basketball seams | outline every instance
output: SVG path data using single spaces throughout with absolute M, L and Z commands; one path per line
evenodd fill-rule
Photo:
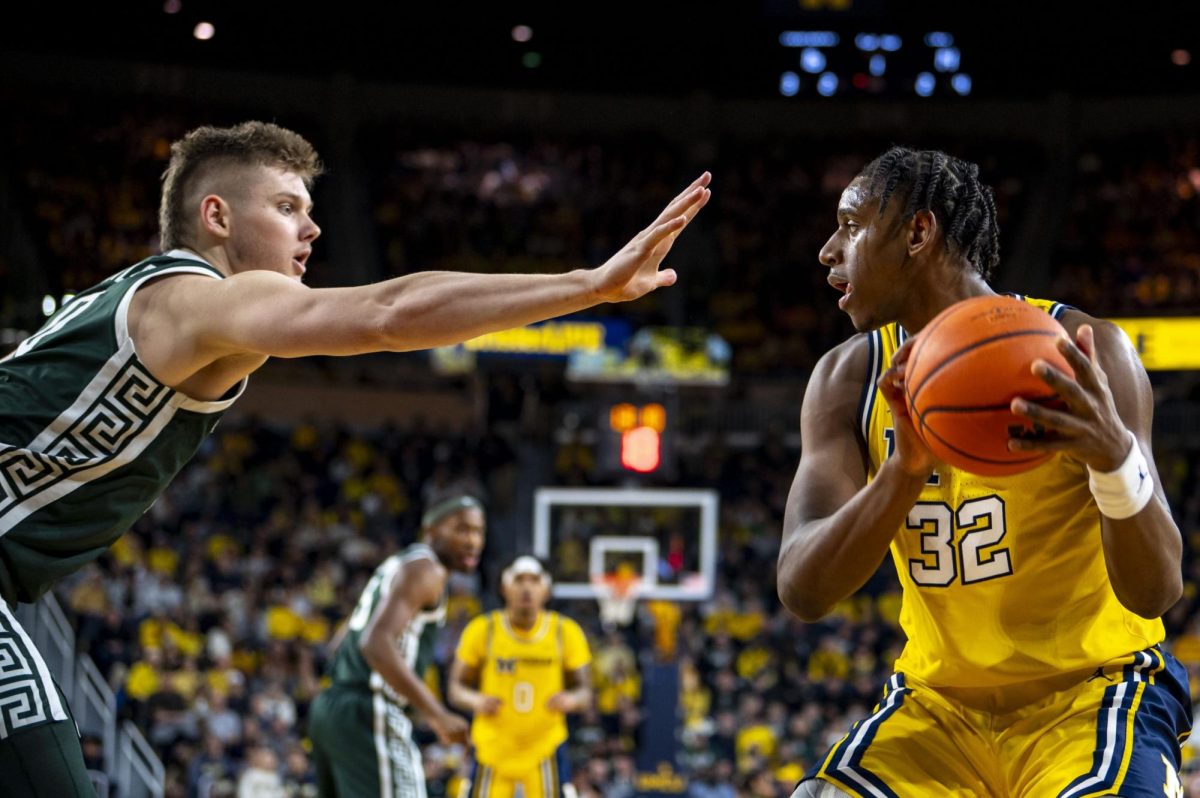
M 1047 454 L 1041 453 L 1029 458 L 1025 458 L 1001 460 L 981 457 L 961 449 L 948 441 L 940 435 L 931 427 L 927 427 L 922 424 L 922 429 L 938 440 L 942 445 L 969 460 L 990 465 L 1015 466 L 1039 462 L 1050 458 Z M 1003 476 L 1003 474 L 994 474 L 990 476 Z
M 1036 337 L 1060 337 L 1060 331 L 1034 328 L 1025 328 L 991 336 L 972 343 L 946 357 L 926 375 L 912 392 L 911 402 L 915 402 L 921 391 L 931 378 L 949 364 L 965 355 L 982 347 L 995 342 L 1029 335 Z
M 938 413 L 964 413 L 994 411 L 1010 409 L 1011 401 L 989 405 L 962 406 L 958 405 L 943 405 L 927 407 L 920 415 L 922 419 L 927 415 Z M 1061 398 L 1056 393 L 1040 396 L 1020 396 L 1022 400 L 1046 406 L 1042 403 L 1048 403 Z

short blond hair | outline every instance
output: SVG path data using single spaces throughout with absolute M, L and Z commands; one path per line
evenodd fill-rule
M 224 163 L 246 166 L 274 166 L 299 175 L 308 189 L 323 170 L 323 166 L 313 146 L 299 134 L 271 123 L 249 121 L 230 127 L 222 128 L 207 126 L 196 128 L 172 144 L 170 162 L 162 177 L 163 184 L 159 215 L 161 249 L 165 251 L 186 245 L 189 233 L 189 210 L 184 205 L 193 181 L 211 165 Z

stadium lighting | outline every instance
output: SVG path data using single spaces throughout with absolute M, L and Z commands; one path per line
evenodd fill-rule
M 167 14 L 175 14 L 182 10 L 182 4 L 181 0 L 167 0 L 164 2 L 163 11 Z
M 880 48 L 880 37 L 874 34 L 860 33 L 855 38 L 855 43 L 858 48 L 865 52 L 872 52 Z
M 930 32 L 926 34 L 924 41 L 927 45 L 934 48 L 943 48 L 953 46 L 954 42 L 954 38 L 951 34 L 944 32 Z
M 517 25 L 512 29 L 511 34 L 513 40 L 520 43 L 524 43 L 529 41 L 532 39 L 533 33 L 532 29 L 526 25 Z
M 782 96 L 789 97 L 795 96 L 799 92 L 800 86 L 800 79 L 796 72 L 786 71 L 780 76 L 779 90 Z
M 935 70 L 942 72 L 956 72 L 960 66 L 961 56 L 960 51 L 956 48 L 948 47 L 935 50 L 934 61 Z
M 208 22 L 200 22 L 195 27 L 193 33 L 195 39 L 202 41 L 211 40 L 215 34 L 215 26 Z
M 817 87 L 818 93 L 826 97 L 832 96 L 836 91 L 838 87 L 838 78 L 833 72 L 825 72 L 818 80 Z
M 1187 66 L 1191 60 L 1191 54 L 1188 50 L 1180 48 L 1173 51 L 1171 55 L 1172 63 L 1177 66 Z
M 936 79 L 930 72 L 923 72 L 918 74 L 915 83 L 915 90 L 918 95 L 922 97 L 928 97 L 932 95 L 936 84 Z
M 661 463 L 661 440 L 659 431 L 647 426 L 640 426 L 622 433 L 621 451 L 620 455 L 622 464 L 626 469 L 641 473 L 649 473 L 655 471 Z
M 802 50 L 800 61 L 802 69 L 808 73 L 815 74 L 822 72 L 825 69 L 827 62 L 826 56 L 819 50 L 811 47 Z
M 44 295 L 42 303 L 42 313 L 47 317 L 53 315 L 57 308 L 57 303 L 54 297 L 50 295 Z
M 779 37 L 780 44 L 785 47 L 797 48 L 812 47 L 833 47 L 839 44 L 840 38 L 837 33 L 830 31 L 782 31 Z
M 880 39 L 880 48 L 887 52 L 896 52 L 902 47 L 902 40 L 900 36 L 893 34 L 885 34 Z
M 966 96 L 970 94 L 972 87 L 972 79 L 967 73 L 960 73 L 953 76 L 951 80 L 952 87 L 960 96 Z
M 879 77 L 884 75 L 886 71 L 886 57 L 881 54 L 875 54 L 870 58 L 869 65 L 869 71 L 872 76 Z

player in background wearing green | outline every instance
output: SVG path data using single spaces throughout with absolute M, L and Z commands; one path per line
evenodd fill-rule
M 320 798 L 423 798 L 426 793 L 420 751 L 412 739 L 412 723 L 405 713 L 406 706 L 419 711 L 443 743 L 467 742 L 468 721 L 446 710 L 421 679 L 432 658 L 436 631 L 444 623 L 448 571 L 472 572 L 477 568 L 485 537 L 485 517 L 481 504 L 470 496 L 453 496 L 433 504 L 422 517 L 422 540 L 388 557 L 373 573 L 344 629 L 330 665 L 331 686 L 315 698 L 308 721 Z

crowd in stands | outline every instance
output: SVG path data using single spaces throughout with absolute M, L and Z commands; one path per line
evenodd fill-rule
M 389 128 L 372 132 L 365 146 L 373 161 L 386 166 L 375 173 L 371 197 L 385 271 L 399 275 L 420 267 L 470 271 L 555 272 L 601 262 L 654 215 L 692 175 L 706 168 L 714 172 L 714 197 L 701 224 L 678 242 L 674 257 L 682 278 L 674 291 L 618 311 L 638 323 L 706 324 L 732 346 L 734 372 L 745 375 L 806 372 L 824 351 L 847 335 L 850 328 L 837 312 L 817 253 L 836 226 L 835 213 L 840 192 L 867 162 L 889 145 L 885 140 L 835 144 L 783 138 L 752 142 L 727 141 L 686 158 L 683 146 L 649 135 L 582 141 L 511 136 L 488 140 L 441 134 L 421 138 Z M 985 174 L 994 179 L 1004 244 L 1013 235 L 1032 163 L 1023 147 L 999 146 L 999 156 L 973 145 L 959 154 L 980 160 Z
M 1053 297 L 1101 315 L 1194 314 L 1200 306 L 1200 158 L 1200 136 L 1145 134 L 1116 141 L 1094 142 L 1083 148 L 1078 157 L 1075 180 L 1055 258 L 1056 277 Z

